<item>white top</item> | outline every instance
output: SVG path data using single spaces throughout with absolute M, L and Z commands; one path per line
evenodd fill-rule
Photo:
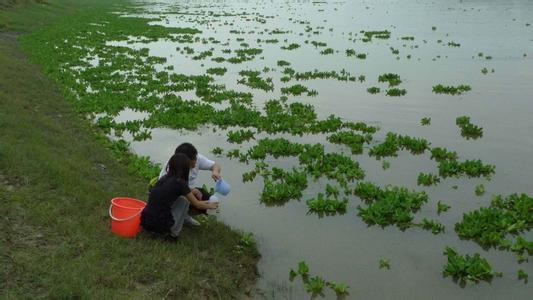
M 189 188 L 193 188 L 197 186 L 196 180 L 198 175 L 198 171 L 201 170 L 211 170 L 215 164 L 215 162 L 209 159 L 201 154 L 198 154 L 196 163 L 194 167 L 190 169 L 189 174 Z M 167 173 L 166 171 L 168 163 L 167 164 L 164 168 L 162 168 L 160 173 L 158 178 L 162 178 Z

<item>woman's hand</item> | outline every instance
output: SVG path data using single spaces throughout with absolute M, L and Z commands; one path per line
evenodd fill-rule
M 214 209 L 218 208 L 218 203 L 214 202 L 213 203 L 206 201 L 200 201 L 194 196 L 192 191 L 186 195 L 187 200 L 195 207 L 199 209 Z
M 209 206 L 206 208 L 209 209 L 217 209 L 219 205 L 219 203 L 213 202 L 215 203 L 209 202 L 205 202 L 205 205 Z
M 217 164 L 215 164 L 212 169 L 212 176 L 211 176 L 214 181 L 217 181 L 221 179 L 221 167 Z
M 212 174 L 212 179 L 215 181 L 217 181 L 221 179 L 221 176 L 219 172 L 215 171 L 213 171 Z

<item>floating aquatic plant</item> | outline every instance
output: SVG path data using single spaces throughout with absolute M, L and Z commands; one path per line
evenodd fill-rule
M 420 154 L 425 152 L 429 147 L 429 142 L 424 139 L 411 137 L 409 136 L 404 136 L 389 132 L 383 142 L 372 147 L 369 152 L 369 156 L 375 156 L 379 158 L 389 156 L 397 156 L 397 152 L 402 149 L 408 150 L 414 154 Z
M 289 87 L 285 87 L 281 88 L 282 95 L 283 94 L 289 94 L 293 95 L 298 96 L 304 93 L 306 93 L 310 96 L 315 93 L 317 92 L 312 90 L 311 90 L 304 86 L 299 84 L 297 84 Z
M 404 89 L 392 88 L 388 90 L 387 89 L 386 94 L 388 96 L 397 97 L 406 95 L 407 91 Z
M 433 86 L 433 92 L 437 94 L 445 94 L 456 95 L 460 95 L 471 90 L 471 88 L 469 85 L 449 86 L 445 86 L 441 84 L 437 84 L 439 85 Z
M 483 184 L 481 184 L 476 186 L 475 191 L 476 196 L 481 196 L 485 193 L 485 189 Z
M 468 255 L 464 256 L 459 254 L 453 247 L 446 247 L 444 254 L 447 258 L 448 261 L 444 268 L 443 273 L 444 277 L 452 276 L 455 280 L 459 280 L 461 283 L 472 282 L 477 283 L 482 280 L 486 281 L 490 281 L 495 274 L 487 260 L 483 258 L 477 252 L 472 256 Z
M 384 30 L 380 31 L 362 31 L 360 32 L 364 34 L 363 42 L 368 42 L 372 40 L 373 38 L 382 39 L 389 39 L 391 34 L 390 31 Z
M 441 160 L 438 165 L 439 171 L 439 175 L 444 178 L 449 177 L 457 177 L 463 175 L 470 177 L 481 177 L 490 178 L 494 174 L 495 170 L 495 166 L 491 165 L 486 165 L 480 160 L 468 160 L 461 162 L 454 160 Z
M 386 259 L 380 259 L 379 262 L 379 269 L 384 269 L 385 267 L 388 271 L 390 268 L 390 260 Z
M 213 75 L 217 75 L 221 76 L 225 74 L 227 71 L 228 70 L 224 67 L 213 67 L 215 68 L 210 68 L 206 70 L 206 73 Z
M 448 204 L 443 203 L 440 201 L 438 201 L 437 204 L 437 212 L 439 216 L 442 212 L 444 212 L 448 211 L 451 206 L 447 205 Z
M 462 46 L 458 43 L 456 43 L 452 41 L 450 42 L 448 42 L 448 46 L 453 47 L 459 47 Z
M 274 91 L 274 85 L 272 81 L 272 78 L 268 78 L 264 79 L 260 77 L 261 71 L 243 70 L 238 73 L 243 77 L 237 83 L 243 84 L 251 88 L 256 89 L 260 89 L 266 91 Z
M 454 161 L 458 159 L 458 154 L 454 151 L 450 151 L 444 148 L 440 147 L 436 147 L 431 149 L 431 159 L 433 159 L 437 161 L 438 162 L 446 160 L 449 160 Z
M 523 280 L 526 284 L 528 281 L 528 274 L 524 271 L 521 269 L 519 269 L 517 273 L 518 280 Z
M 356 54 L 356 51 L 353 49 L 347 49 L 345 52 L 348 57 L 353 56 L 357 55 Z
M 460 116 L 462 117 L 457 117 L 456 121 L 456 125 L 458 125 L 461 129 L 461 135 L 466 138 L 469 139 L 475 139 L 479 138 L 483 136 L 483 128 L 480 127 L 471 123 L 470 122 L 470 117 L 466 116 Z
M 533 198 L 523 194 L 513 194 L 505 198 L 500 195 L 494 196 L 489 207 L 483 207 L 477 210 L 463 214 L 463 220 L 455 225 L 455 230 L 459 236 L 464 239 L 472 239 L 484 247 L 501 247 L 511 249 L 511 243 L 505 239 L 508 234 L 516 235 L 525 230 L 530 230 L 533 226 Z M 533 253 L 533 247 L 529 250 Z
M 379 75 L 378 80 L 380 82 L 385 82 L 389 83 L 389 87 L 397 86 L 398 85 L 402 82 L 399 75 L 398 74 L 388 73 L 384 73 L 386 74 Z
M 286 50 L 294 50 L 300 48 L 300 45 L 295 43 L 292 43 L 287 46 L 282 46 L 281 49 Z
M 325 49 L 321 51 L 320 50 L 320 54 L 325 55 L 333 54 L 334 52 L 335 51 L 331 48 L 327 48 Z
M 302 192 L 307 186 L 307 175 L 305 171 L 300 171 L 296 169 L 289 171 L 285 171 L 278 168 L 272 168 L 271 172 L 267 174 L 263 173 L 264 177 L 264 187 L 260 197 L 261 202 L 270 205 L 281 205 L 292 199 L 298 199 L 302 197 Z
M 429 220 L 425 218 L 421 221 L 423 222 L 419 225 L 424 229 L 426 230 L 430 230 L 433 234 L 437 234 L 442 233 L 446 230 L 445 229 L 444 225 L 433 220 Z
M 304 284 L 305 287 L 307 292 L 311 293 L 313 295 L 318 295 L 323 293 L 323 289 L 326 285 L 326 281 L 322 278 L 319 276 L 315 276 L 311 278 L 306 282 Z
M 211 152 L 216 155 L 219 155 L 223 153 L 223 149 L 220 147 L 217 147 L 213 148 Z
M 343 144 L 348 146 L 351 150 L 352 154 L 361 154 L 363 151 L 363 144 L 368 143 L 372 140 L 372 136 L 370 134 L 364 135 L 358 134 L 348 131 L 342 131 L 334 134 L 326 138 L 331 142 L 337 144 Z
M 348 286 L 344 283 L 340 283 L 333 281 L 325 281 L 322 277 L 318 276 L 311 276 L 309 267 L 305 261 L 300 261 L 298 264 L 297 270 L 290 269 L 289 274 L 289 278 L 292 282 L 296 277 L 300 276 L 305 287 L 307 292 L 312 294 L 312 298 L 318 295 L 323 295 L 323 290 L 325 286 L 329 287 L 339 296 L 344 296 L 348 294 Z
M 376 94 L 380 92 L 380 88 L 378 87 L 371 87 L 367 89 L 367 92 L 371 94 Z
M 277 65 L 281 67 L 288 66 L 292 65 L 290 63 L 290 62 L 283 60 L 279 60 L 278 62 L 277 60 Z
M 343 283 L 338 283 L 334 281 L 327 281 L 326 284 L 328 286 L 335 292 L 338 297 L 342 297 L 343 296 L 348 295 L 348 291 L 349 287 L 347 284 Z
M 253 131 L 249 130 L 240 130 L 236 131 L 229 131 L 228 134 L 228 142 L 240 144 L 245 141 L 249 141 L 249 140 L 254 138 L 254 134 Z
M 424 192 L 410 191 L 405 187 L 388 186 L 383 189 L 369 182 L 359 182 L 354 190 L 354 194 L 358 196 L 368 204 L 367 208 L 358 206 L 359 215 L 367 223 L 371 225 L 375 224 L 385 226 L 396 224 L 400 229 L 404 229 L 412 225 L 413 216 L 412 214 L 417 212 L 424 203 L 428 201 L 428 195 Z
M 418 176 L 417 180 L 417 184 L 426 186 L 435 185 L 440 182 L 440 178 L 436 175 L 434 174 L 430 174 L 420 173 Z
M 337 199 L 324 198 L 324 196 L 322 193 L 318 193 L 318 194 L 315 198 L 311 199 L 306 202 L 309 210 L 309 212 L 317 214 L 321 216 L 323 215 L 342 214 L 346 212 L 347 205 L 348 203 L 348 199 L 339 200 Z

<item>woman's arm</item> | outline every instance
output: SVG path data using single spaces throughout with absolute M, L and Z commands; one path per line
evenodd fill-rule
M 200 201 L 196 198 L 192 192 L 189 192 L 186 196 L 187 200 L 195 207 L 199 209 L 214 209 L 218 208 L 218 203 L 212 203 L 205 201 Z

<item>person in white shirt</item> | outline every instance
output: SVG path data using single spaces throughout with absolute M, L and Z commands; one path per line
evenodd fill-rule
M 207 201 L 214 196 L 210 195 L 209 192 L 197 186 L 197 178 L 199 170 L 207 170 L 211 171 L 211 177 L 216 181 L 221 180 L 221 167 L 217 163 L 201 154 L 199 154 L 196 148 L 190 143 L 183 143 L 175 149 L 175 154 L 182 153 L 186 155 L 191 160 L 191 168 L 189 172 L 189 181 L 188 181 L 191 191 L 196 198 L 201 201 Z M 197 221 L 188 216 L 185 221 L 185 224 L 190 225 L 200 225 Z M 206 210 L 198 210 L 192 207 L 191 208 L 188 214 L 197 214 L 202 213 L 206 214 Z M 161 171 L 159 175 L 159 179 L 166 175 L 168 170 L 168 163 Z

